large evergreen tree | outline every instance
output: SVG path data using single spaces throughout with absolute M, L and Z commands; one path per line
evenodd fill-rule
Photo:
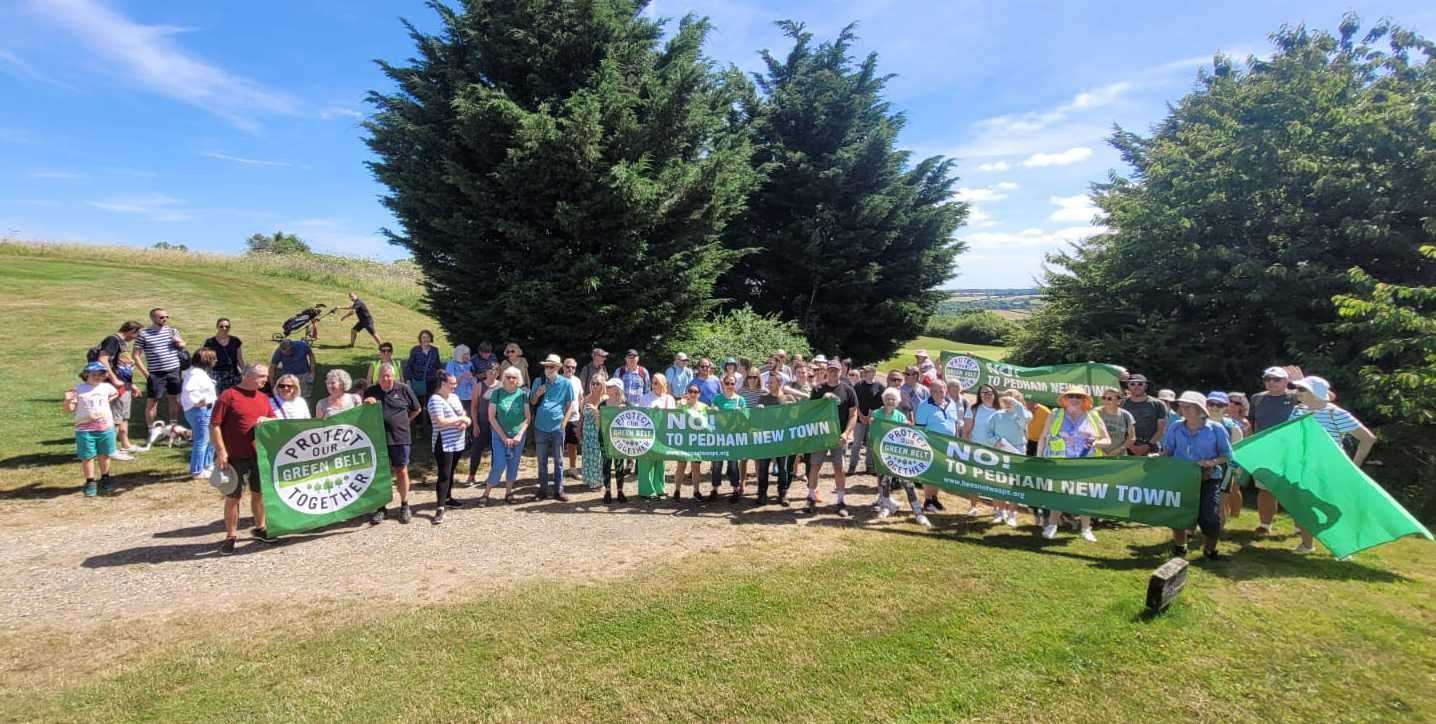
M 367 123 L 375 176 L 390 189 L 384 201 L 402 224 L 389 240 L 409 250 L 424 270 L 428 305 L 453 340 L 516 340 L 538 355 L 576 351 L 591 345 L 644 347 L 666 335 L 679 334 L 713 306 L 713 286 L 732 258 L 718 237 L 756 180 L 740 105 L 752 88 L 737 71 L 718 72 L 701 53 L 708 22 L 686 17 L 668 43 L 661 43 L 661 25 L 640 15 L 646 2 L 627 0 L 466 0 L 459 9 L 433 1 L 443 31 L 425 35 L 406 23 L 419 54 L 405 65 L 380 64 L 399 90 L 369 95 L 378 112 Z
M 882 98 L 887 76 L 878 74 L 875 54 L 855 63 L 849 51 L 855 37 L 851 25 L 834 40 L 815 46 L 801 23 L 779 23 L 794 45 L 782 60 L 764 51 L 767 73 L 755 76 L 763 95 L 753 109 L 754 164 L 766 178 L 749 199 L 747 210 L 724 237 L 730 248 L 744 254 L 722 281 L 721 292 L 736 305 L 748 304 L 761 313 L 776 313 L 798 322 L 816 350 L 842 353 L 862 361 L 882 361 L 919 334 L 942 297 L 935 288 L 952 276 L 955 256 L 964 247 L 951 236 L 966 216 L 966 205 L 953 199 L 953 161 L 934 156 L 908 168 L 909 154 L 894 147 L 905 120 Z
M 1016 345 L 1015 358 L 1026 363 L 1090 360 L 1118 362 L 1157 376 L 1164 385 L 1215 386 L 1253 382 L 1264 367 L 1292 361 L 1334 379 L 1347 404 L 1356 398 L 1356 362 L 1378 325 L 1342 326 L 1332 297 L 1356 291 L 1349 269 L 1358 266 L 1386 283 L 1429 286 L 1436 278 L 1436 264 L 1417 250 L 1432 239 L 1436 195 L 1436 152 L 1430 130 L 1436 126 L 1436 67 L 1432 44 L 1411 32 L 1381 24 L 1361 37 L 1357 18 L 1347 16 L 1338 35 L 1287 27 L 1271 36 L 1277 49 L 1271 60 L 1250 60 L 1244 70 L 1222 56 L 1147 138 L 1118 128 L 1111 141 L 1134 171 L 1095 187 L 1095 198 L 1111 231 L 1050 258 L 1042 308 L 1027 324 Z

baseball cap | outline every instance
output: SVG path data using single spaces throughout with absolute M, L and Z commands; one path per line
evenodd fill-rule
M 591 355 L 594 356 L 600 356 L 605 357 L 609 355 L 607 351 L 601 348 L 597 347 L 592 350 Z
M 630 348 L 626 351 L 625 355 L 626 357 L 631 356 L 635 356 L 633 357 L 639 356 L 639 352 L 635 349 Z
M 841 370 L 842 366 L 841 362 L 837 360 L 832 360 L 827 363 L 827 369 L 837 369 Z
M 102 364 L 98 362 L 89 362 L 83 369 L 81 373 L 81 377 L 86 377 L 91 374 L 100 373 L 108 373 L 108 369 Z
M 1140 374 L 1132 374 L 1127 380 L 1127 384 L 1136 383 L 1148 383 L 1149 381 L 1144 375 Z
M 623 389 L 623 383 L 620 379 L 614 378 L 610 378 L 605 382 L 605 386 L 619 389 Z
M 1227 393 L 1219 391 L 1213 391 L 1208 393 L 1206 397 L 1209 402 L 1213 402 L 1224 405 L 1230 404 L 1230 399 Z
M 1307 390 L 1320 400 L 1329 401 L 1330 397 L 1330 385 L 1328 381 L 1321 377 L 1315 376 L 1309 376 L 1291 383 L 1295 388 Z
M 1284 368 L 1277 366 L 1273 366 L 1266 369 L 1263 373 L 1263 378 L 1289 379 L 1290 375 Z

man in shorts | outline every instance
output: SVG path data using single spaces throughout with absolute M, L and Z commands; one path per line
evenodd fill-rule
M 270 419 L 271 411 L 269 398 L 261 389 L 268 381 L 269 367 L 261 362 L 247 366 L 240 382 L 219 395 L 215 403 L 211 419 L 211 439 L 214 446 L 216 468 L 236 477 L 234 490 L 225 496 L 223 514 L 226 536 L 219 549 L 220 555 L 229 555 L 235 551 L 241 498 L 246 487 L 250 492 L 250 506 L 255 525 L 251 532 L 256 541 L 269 542 L 263 503 L 254 430 L 263 421 Z
M 378 373 L 378 383 L 368 388 L 364 395 L 366 404 L 382 404 L 387 446 L 393 480 L 400 496 L 399 523 L 406 524 L 412 520 L 412 512 L 407 501 L 410 485 L 408 466 L 411 452 L 411 423 L 423 409 L 416 395 L 408 385 L 396 380 L 395 366 L 387 363 L 380 366 Z M 382 506 L 371 514 L 369 523 L 377 525 L 386 518 L 386 508 Z
M 356 321 L 351 330 L 351 336 L 349 346 L 354 348 L 359 331 L 366 331 L 378 346 L 384 344 L 376 333 L 374 320 L 364 301 L 360 300 L 355 292 L 351 291 L 348 295 L 351 301 L 351 306 L 344 308 L 348 310 L 340 319 L 341 323 L 351 315 L 356 317 Z
M 1264 391 L 1250 397 L 1250 419 L 1253 435 L 1290 420 L 1298 403 L 1296 393 L 1288 388 L 1293 378 L 1290 370 L 1279 366 L 1271 366 L 1263 372 Z M 1257 497 L 1259 524 L 1253 533 L 1259 537 L 1269 535 L 1273 521 L 1279 507 L 1276 498 L 1258 482 L 1254 481 L 1258 490 Z
M 169 316 L 165 308 L 155 308 L 149 311 L 151 326 L 139 331 L 135 343 L 135 365 L 147 378 L 145 415 L 147 428 L 152 427 L 156 419 L 159 399 L 168 396 L 169 422 L 183 421 L 179 399 L 181 388 L 181 374 L 180 353 L 186 346 L 177 329 L 169 325 Z
M 836 495 L 836 513 L 845 519 L 851 516 L 845 505 L 846 478 L 843 458 L 847 445 L 852 442 L 858 417 L 858 400 L 856 392 L 846 381 L 841 362 L 835 359 L 827 364 L 825 382 L 814 387 L 809 399 L 818 400 L 830 396 L 837 401 L 839 425 L 842 431 L 837 447 L 813 453 L 809 461 L 808 492 L 805 513 L 810 514 L 815 512 L 817 497 L 816 490 L 822 463 L 830 460 L 834 476 Z

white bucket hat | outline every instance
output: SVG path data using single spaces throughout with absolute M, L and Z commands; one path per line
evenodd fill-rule
M 1175 402 L 1179 404 L 1184 403 L 1192 404 L 1198 407 L 1201 411 L 1204 417 L 1209 417 L 1209 412 L 1207 406 L 1207 397 L 1199 392 L 1189 390 L 1183 392 L 1180 396 L 1176 398 Z
M 239 477 L 231 466 L 227 466 L 223 468 L 216 466 L 212 471 L 209 480 L 210 485 L 222 494 L 227 496 L 232 494 L 239 483 Z
M 1321 377 L 1315 376 L 1308 376 L 1291 383 L 1295 387 L 1309 391 L 1316 397 L 1323 401 L 1330 401 L 1330 385 L 1328 381 Z

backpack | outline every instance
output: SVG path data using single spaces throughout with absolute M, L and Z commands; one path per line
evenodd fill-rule
M 118 346 L 123 350 L 123 339 L 114 333 L 106 337 L 98 344 L 87 349 L 86 359 L 87 363 L 98 362 L 104 346 L 106 342 L 113 338 L 118 340 Z M 115 364 L 117 360 L 110 360 L 111 367 Z

